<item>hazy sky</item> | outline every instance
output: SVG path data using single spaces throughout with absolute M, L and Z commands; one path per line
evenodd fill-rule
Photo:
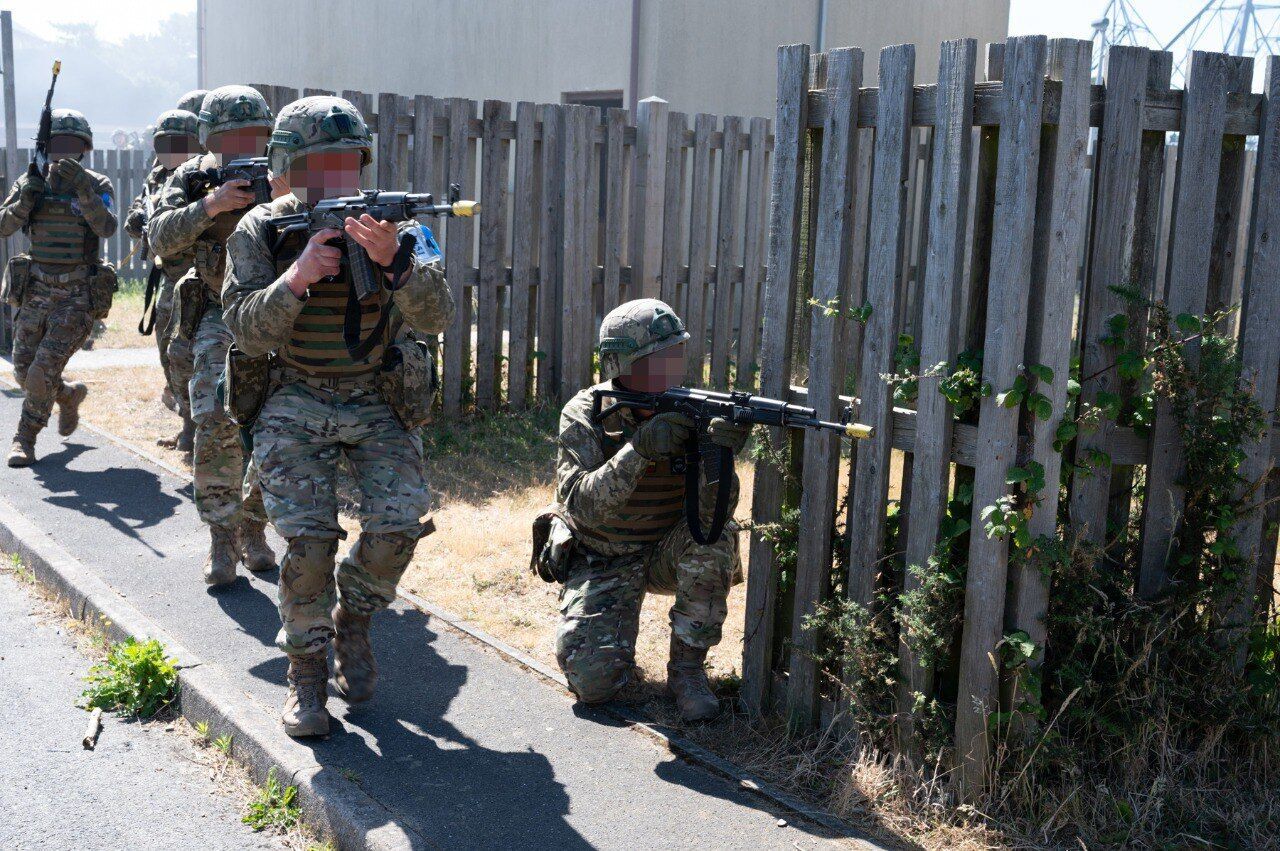
M 118 41 L 131 34 L 143 35 L 156 33 L 158 20 L 175 13 L 195 12 L 196 0 L 4 0 L 3 7 L 13 12 L 15 25 L 29 30 L 43 38 L 50 38 L 56 35 L 55 23 L 91 23 L 96 26 L 98 36 L 104 40 Z

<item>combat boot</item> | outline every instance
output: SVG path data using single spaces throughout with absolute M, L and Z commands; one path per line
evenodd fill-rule
M 237 575 L 236 566 L 239 560 L 235 531 L 229 527 L 210 525 L 211 541 L 210 551 L 205 564 L 204 577 L 206 584 L 210 586 L 217 586 L 229 584 L 235 581 Z
M 369 639 L 370 615 L 355 614 L 339 604 L 334 611 L 335 638 L 334 681 L 342 697 L 349 703 L 365 702 L 372 697 L 378 674 Z
M 59 408 L 58 423 L 58 433 L 65 437 L 70 435 L 77 429 L 79 422 L 79 409 L 81 404 L 87 396 L 88 388 L 84 383 L 76 382 L 64 385 L 64 390 L 59 392 L 56 399 Z
M 667 689 L 676 704 L 682 719 L 687 722 L 705 721 L 714 718 L 720 711 L 719 701 L 710 686 L 704 665 L 708 653 L 707 649 L 688 646 L 673 635 L 670 642 L 670 660 L 667 667 L 668 676 Z
M 7 457 L 7 463 L 9 467 L 30 467 L 35 461 L 35 443 L 38 430 L 31 428 L 25 421 L 20 423 L 18 430 L 14 437 L 10 452 Z
M 330 716 L 326 709 L 328 669 L 326 652 L 322 651 L 313 654 L 288 656 L 289 664 L 287 677 L 289 689 L 282 711 L 281 719 L 286 733 L 291 737 L 322 736 L 329 734 Z
M 179 431 L 172 437 L 164 437 L 157 439 L 156 444 L 164 448 L 175 449 L 189 454 L 193 448 L 194 423 L 188 416 L 184 416 L 182 425 Z
M 264 522 L 245 517 L 240 523 L 238 528 L 240 551 L 246 568 L 253 572 L 263 572 L 277 568 L 276 556 L 267 543 Z

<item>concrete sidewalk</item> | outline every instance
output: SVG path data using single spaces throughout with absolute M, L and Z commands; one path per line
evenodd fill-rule
M 737 785 L 672 756 L 650 738 L 603 714 L 576 709 L 569 697 L 434 617 L 401 602 L 375 620 L 375 646 L 383 676 L 374 702 L 354 711 L 333 696 L 334 733 L 325 740 L 294 743 L 277 730 L 276 713 L 284 695 L 285 659 L 271 644 L 278 625 L 273 574 L 241 579 L 219 594 L 206 591 L 199 576 L 207 538 L 191 504 L 189 483 L 84 428 L 65 442 L 46 431 L 38 447 L 40 461 L 29 470 L 0 469 L 0 492 L 32 534 L 45 533 L 128 604 L 165 630 L 197 659 L 194 664 L 227 683 L 237 706 L 215 707 L 224 714 L 241 713 L 282 753 L 304 749 L 330 780 L 335 774 L 358 785 L 357 799 L 376 802 L 371 812 L 413 847 L 484 848 L 515 847 L 594 848 L 813 848 L 836 843 L 873 847 L 798 820 Z M 21 399 L 9 390 L 0 395 L 0 422 L 16 421 Z
M 130 367 L 153 365 L 159 367 L 158 354 L 153 344 L 144 347 L 128 348 L 78 350 L 69 360 L 67 368 L 69 372 L 109 368 Z M 0 357 L 0 375 L 11 377 L 13 373 L 13 367 L 6 351 L 4 357 Z

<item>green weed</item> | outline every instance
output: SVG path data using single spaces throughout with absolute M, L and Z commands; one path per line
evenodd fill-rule
M 82 694 L 85 708 L 100 708 L 110 711 L 118 711 L 148 719 L 172 703 L 178 695 L 178 675 L 174 659 L 166 657 L 163 646 L 155 638 L 141 643 L 132 637 L 112 646 L 106 659 L 92 667 L 86 677 L 87 687 Z

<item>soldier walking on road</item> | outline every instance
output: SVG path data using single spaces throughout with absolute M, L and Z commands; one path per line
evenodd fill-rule
M 13 468 L 34 464 L 36 436 L 46 425 L 56 401 L 59 408 L 58 434 L 68 436 L 78 427 L 80 406 L 88 394 L 84 383 L 66 383 L 61 378 L 68 360 L 85 343 L 96 318 L 106 317 L 116 285 L 114 269 L 100 260 L 100 241 L 115 234 L 114 190 L 107 177 L 84 168 L 81 160 L 92 147 L 93 135 L 86 117 L 73 109 L 52 110 L 48 151 L 50 163 L 47 174 L 25 173 L 16 181 L 0 209 L 0 237 L 7 237 L 22 228 L 30 239 L 30 254 L 14 256 L 5 272 L 5 297 L 17 310 L 14 319 L 13 360 L 16 380 L 27 394 L 7 463 Z
M 281 715 L 285 730 L 291 736 L 326 735 L 330 719 L 327 709 L 328 643 L 335 641 L 335 685 L 349 703 L 371 698 L 377 673 L 369 638 L 370 616 L 390 604 L 420 537 L 430 530 L 429 500 L 420 439 L 415 432 L 431 402 L 428 355 L 412 334 L 436 334 L 446 328 L 454 309 L 450 291 L 423 228 L 415 222 L 380 222 L 367 215 L 346 221 L 345 232 L 364 248 L 386 286 L 356 304 L 344 250 L 327 243 L 344 235 L 335 229 L 288 234 L 281 244 L 269 219 L 305 211 L 321 200 L 359 193 L 361 169 L 371 161 L 371 137 L 363 118 L 350 102 L 336 97 L 306 97 L 285 107 L 277 120 L 268 151 L 272 176 L 284 178 L 292 193 L 248 213 L 228 242 L 228 268 L 223 293 L 224 316 L 238 347 L 257 369 L 243 408 L 256 413 L 252 428 L 254 458 L 271 522 L 288 542 L 279 580 L 281 627 L 276 643 L 289 657 L 289 692 Z M 346 536 L 338 520 L 337 480 L 339 456 L 347 457 L 360 491 L 360 537 L 334 569 L 339 540 Z M 344 340 L 344 316 L 358 316 L 361 344 L 353 351 Z M 228 398 L 241 399 L 240 377 L 233 367 Z M 403 235 L 412 235 L 413 253 L 398 251 Z
M 191 454 L 193 446 L 194 423 L 191 417 L 188 387 L 193 371 L 191 343 L 174 333 L 173 292 L 178 281 L 191 270 L 194 257 L 192 249 L 170 257 L 159 257 L 149 245 L 145 248 L 152 257 L 153 266 L 148 279 L 148 295 L 156 299 L 152 327 L 166 384 L 164 392 L 166 405 L 180 414 L 184 423 L 176 436 L 157 440 L 158 445 Z M 195 113 L 174 109 L 161 114 L 157 121 L 153 137 L 156 156 L 156 163 L 144 180 L 143 189 L 131 204 L 125 220 L 125 231 L 135 240 L 146 240 L 149 219 L 154 213 L 160 192 L 177 167 L 200 152 L 198 137 L 198 119 Z M 158 293 L 152 290 L 158 282 Z
M 624 408 L 598 423 L 592 421 L 593 389 L 602 388 L 658 393 L 680 385 L 686 371 L 684 342 L 690 338 L 679 318 L 661 300 L 643 299 L 623 304 L 604 317 L 598 341 L 603 384 L 579 392 L 562 409 L 558 445 L 556 505 L 550 538 L 543 557 L 558 560 L 551 572 L 564 576 L 556 659 L 577 697 L 590 704 L 613 698 L 631 680 L 642 604 L 646 591 L 673 595 L 668 688 L 684 720 L 713 718 L 720 709 L 703 667 L 709 649 L 720 641 L 730 586 L 742 581 L 736 525 L 730 522 L 717 542 L 703 546 L 694 541 L 683 514 L 685 478 L 675 467 L 682 461 L 695 424 L 681 413 L 640 414 Z M 708 425 L 709 440 L 738 453 L 746 443 L 749 428 L 718 417 Z M 698 499 L 703 515 L 711 515 L 718 487 L 731 487 L 729 511 L 736 506 L 738 485 L 736 473 L 730 482 L 704 483 Z
M 190 412 L 196 426 L 193 443 L 193 474 L 196 507 L 211 533 L 211 547 L 205 570 L 205 583 L 215 586 L 234 582 L 238 561 L 252 571 L 264 571 L 275 567 L 275 556 L 265 540 L 265 514 L 253 471 L 248 469 L 238 430 L 227 414 L 218 390 L 232 336 L 223 322 L 220 306 L 227 238 L 255 200 L 245 180 L 230 180 L 208 193 L 194 185 L 193 174 L 244 157 L 260 155 L 271 132 L 272 112 L 259 92 L 249 87 L 234 85 L 214 89 L 205 96 L 198 119 L 199 142 L 208 152 L 179 165 L 160 192 L 147 233 L 151 249 L 162 258 L 192 253 L 193 267 L 176 286 L 177 335 L 191 343 L 194 364 L 189 387 Z

